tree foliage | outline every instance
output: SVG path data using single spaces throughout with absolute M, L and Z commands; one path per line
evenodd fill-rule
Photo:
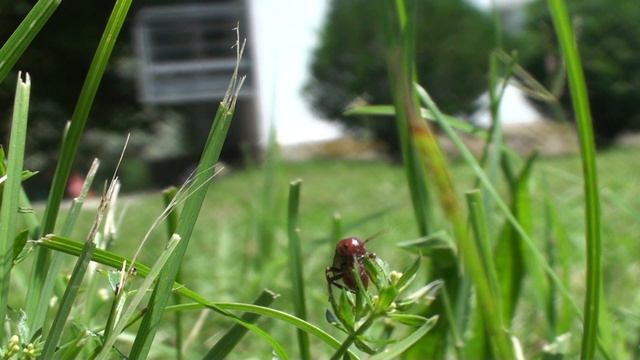
M 621 132 L 640 129 L 640 49 L 640 5 L 637 0 L 619 0 L 612 2 L 597 0 L 568 0 L 569 12 L 572 14 L 587 83 L 596 134 L 600 143 L 605 144 L 614 140 Z M 518 41 L 520 56 L 525 67 L 535 76 L 551 88 L 557 87 L 563 106 L 569 114 L 571 107 L 569 95 L 565 84 L 559 80 L 563 71 L 549 14 L 544 1 L 535 1 L 528 7 L 525 30 Z
M 383 31 L 385 19 L 381 18 L 380 1 L 360 0 L 335 0 L 331 2 L 327 22 L 321 34 L 321 40 L 314 53 L 311 69 L 312 77 L 306 87 L 306 93 L 314 108 L 328 118 L 342 123 L 348 128 L 354 130 L 368 129 L 375 137 L 384 141 L 393 149 L 397 149 L 397 139 L 393 122 L 382 119 L 347 118 L 343 114 L 345 107 L 356 99 L 363 99 L 370 103 L 392 103 L 386 71 Z M 485 89 L 488 57 L 493 44 L 493 33 L 492 24 L 487 14 L 483 14 L 462 0 L 419 0 L 416 35 L 417 71 L 420 82 L 428 88 L 443 110 L 453 113 L 472 110 L 472 101 Z

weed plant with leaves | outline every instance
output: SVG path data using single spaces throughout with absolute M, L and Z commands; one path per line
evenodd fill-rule
M 326 320 L 339 330 L 345 333 L 348 337 L 331 359 L 340 359 L 353 343 L 361 351 L 371 355 L 378 354 L 378 358 L 390 358 L 402 352 L 429 331 L 437 321 L 437 316 L 428 318 L 410 313 L 411 309 L 418 304 L 425 306 L 431 303 L 442 285 L 441 280 L 430 283 L 407 295 L 406 291 L 414 280 L 420 264 L 420 257 L 404 272 L 390 270 L 389 265 L 377 256 L 366 256 L 361 259 L 354 259 L 355 263 L 362 263 L 363 269 L 355 265 L 351 270 L 357 286 L 353 289 L 336 282 L 327 275 L 327 285 L 331 309 L 326 310 Z M 412 327 L 411 335 L 401 341 L 391 338 L 396 324 L 402 324 Z M 363 278 L 368 279 L 366 283 L 371 283 L 374 287 L 364 286 Z M 370 329 L 377 325 L 381 328 L 374 332 Z M 380 334 L 375 337 L 372 333 Z M 337 288 L 338 295 L 333 288 Z M 367 276 L 363 276 L 363 270 Z

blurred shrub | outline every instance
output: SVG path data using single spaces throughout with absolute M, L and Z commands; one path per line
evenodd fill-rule
M 16 75 L 18 70 L 29 71 L 33 82 L 30 109 L 27 167 L 39 170 L 46 175 L 52 172 L 52 166 L 56 164 L 62 129 L 71 116 L 90 63 L 113 5 L 113 1 L 62 1 L 55 13 L 18 62 L 13 71 L 0 85 L 0 143 L 6 143 L 10 113 L 12 106 Z M 125 25 L 99 88 L 87 125 L 87 130 L 102 133 L 121 134 L 123 140 L 127 131 L 138 128 L 148 130 L 154 120 L 158 120 L 158 113 L 145 108 L 137 102 L 134 83 L 135 69 L 130 31 L 133 19 L 132 15 Z M 36 2 L 35 0 L 17 0 L 13 1 L 0 1 L 0 45 L 5 42 Z M 94 156 L 101 156 L 104 165 L 106 158 L 112 156 L 117 160 L 121 148 L 114 153 L 104 153 L 92 148 L 80 153 L 76 163 L 81 166 L 89 164 Z M 153 1 L 143 0 L 135 3 L 131 13 L 143 5 L 168 2 L 164 0 Z
M 379 16 L 385 13 L 375 7 L 384 5 L 381 1 L 359 0 L 333 0 L 331 4 L 326 24 L 322 32 L 319 45 L 315 50 L 311 67 L 312 77 L 306 88 L 306 94 L 315 109 L 331 120 L 340 122 L 352 130 L 368 130 L 377 138 L 386 142 L 393 151 L 397 150 L 397 138 L 393 121 L 379 118 L 346 117 L 342 114 L 346 106 L 358 98 L 375 104 L 392 103 L 386 72 L 383 31 L 385 19 Z M 487 14 L 481 13 L 463 0 L 419 0 L 416 35 L 417 69 L 420 82 L 425 85 L 443 110 L 453 113 L 471 110 L 473 101 L 486 87 L 486 78 L 488 57 L 493 44 L 492 23 Z
M 622 132 L 640 129 L 640 51 L 640 3 L 636 0 L 618 0 L 614 1 L 592 0 L 569 0 L 568 4 L 577 36 L 588 88 L 595 129 L 600 143 L 607 144 Z M 541 80 L 558 94 L 565 110 L 569 113 L 571 108 L 569 95 L 562 77 L 562 68 L 556 40 L 553 30 L 550 16 L 543 1 L 534 1 L 527 9 L 527 18 L 524 32 L 517 41 L 521 60 L 526 68 L 537 78 Z

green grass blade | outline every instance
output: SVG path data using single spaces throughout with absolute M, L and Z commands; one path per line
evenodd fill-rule
M 341 343 L 323 330 L 308 322 L 298 318 L 285 312 L 261 306 L 251 304 L 237 303 L 209 302 L 200 302 L 166 307 L 166 311 L 179 311 L 196 310 L 206 308 L 212 306 L 229 311 L 239 311 L 258 314 L 267 317 L 285 322 L 315 336 L 326 344 L 335 349 L 340 349 Z M 348 353 L 351 359 L 359 359 L 356 355 L 349 351 Z
M 236 324 L 215 344 L 203 358 L 205 360 L 222 360 L 226 358 L 237 345 L 246 333 L 248 329 L 238 324 Z M 268 290 L 263 290 L 259 297 L 254 301 L 253 305 L 267 307 L 271 305 L 278 295 Z M 253 313 L 248 313 L 243 315 L 241 319 L 247 323 L 255 323 L 261 315 Z M 179 310 L 176 314 L 180 314 Z
M 344 115 L 357 115 L 380 116 L 396 116 L 395 108 L 391 105 L 362 105 L 349 108 L 345 111 Z M 463 132 L 476 135 L 483 139 L 488 139 L 488 132 L 471 124 L 467 121 L 458 118 L 453 116 L 445 115 L 444 116 L 447 122 L 454 128 Z M 425 119 L 436 122 L 435 118 L 428 109 L 420 108 L 421 116 Z
M 464 144 L 460 138 L 444 119 L 441 112 L 426 91 L 417 84 L 418 89 L 418 93 L 421 99 L 425 104 L 434 114 L 442 129 L 452 141 L 467 164 L 470 166 L 497 206 L 504 214 L 515 230 L 522 239 L 527 247 L 530 249 L 535 261 L 541 266 L 548 275 L 559 291 L 561 295 L 571 302 L 574 311 L 581 319 L 583 315 L 581 311 L 568 289 L 562 282 L 553 269 L 522 226 L 500 196 L 498 192 L 476 160 L 474 156 Z
M 257 231 L 258 253 L 260 255 L 255 258 L 255 263 L 261 271 L 267 266 L 273 255 L 276 237 L 275 230 L 277 227 L 276 214 L 279 212 L 273 210 L 278 209 L 278 194 L 277 189 L 279 158 L 278 145 L 276 137 L 275 121 L 270 128 L 267 146 L 262 170 L 263 174 L 260 204 L 258 211 L 257 222 Z
M 489 341 L 492 347 L 494 356 L 499 359 L 515 359 L 513 349 L 508 335 L 505 330 L 503 316 L 499 294 L 497 275 L 488 244 L 489 240 L 486 226 L 486 216 L 482 204 L 481 193 L 477 190 L 466 193 L 472 228 L 476 238 L 476 245 L 466 247 L 460 255 L 465 258 L 464 263 L 472 266 L 466 266 L 466 271 L 471 278 L 476 288 L 476 294 L 482 314 L 481 318 L 488 332 Z
M 50 330 L 46 337 L 46 339 L 42 353 L 42 358 L 47 359 L 53 356 L 55 350 L 64 330 L 64 326 L 71 311 L 74 302 L 76 298 L 93 253 L 96 247 L 95 237 L 105 215 L 115 188 L 116 181 L 113 181 L 103 196 L 98 207 L 94 221 L 81 251 L 79 255 L 66 288 L 59 307 Z
M 418 341 L 431 330 L 437 321 L 437 317 L 433 317 L 425 321 L 423 325 L 411 332 L 410 335 L 388 347 L 381 352 L 370 357 L 369 360 L 389 360 L 398 358 L 409 348 Z
M 193 183 L 194 192 L 185 202 L 177 227 L 176 232 L 182 239 L 180 244 L 162 272 L 151 297 L 148 310 L 145 314 L 133 345 L 130 356 L 132 360 L 146 358 L 156 333 L 171 292 L 171 286 L 177 274 L 180 264 L 185 253 L 199 213 L 208 189 L 206 185 L 211 175 L 211 171 L 218 159 L 229 128 L 236 102 L 237 96 L 243 80 L 238 78 L 238 67 L 242 50 L 237 42 L 238 52 L 237 64 L 225 97 L 218 108 L 209 136 L 198 165 Z
M 83 130 L 87 121 L 90 110 L 110 56 L 131 4 L 131 0 L 117 0 L 108 21 L 91 64 L 72 115 L 70 125 L 64 139 L 57 164 L 42 221 L 42 234 L 46 235 L 54 231 L 61 200 L 64 194 L 66 183 L 72 167 Z M 49 255 L 46 249 L 38 248 L 29 284 L 26 305 L 26 312 L 30 319 L 36 313 L 45 279 L 49 266 Z M 28 328 L 34 329 L 33 325 Z
M 13 250 L 16 222 L 18 216 L 21 188 L 21 176 L 23 168 L 28 117 L 30 90 L 30 77 L 26 73 L 23 81 L 21 73 L 19 74 L 16 87 L 8 155 L 7 173 L 2 195 L 2 206 L 0 210 L 0 254 L 0 319 L 5 320 L 9 292 L 11 271 L 13 263 Z M 0 326 L 0 342 L 4 341 L 4 326 Z
M 183 359 L 182 352 L 183 345 L 182 322 L 182 314 L 178 312 L 174 317 L 175 344 L 176 354 L 176 359 L 179 360 Z M 177 209 L 173 208 L 167 216 L 167 231 L 168 237 L 170 240 L 171 235 L 175 233 L 179 217 Z M 177 194 L 177 188 L 172 186 L 164 190 L 162 194 L 165 208 L 169 208 L 173 206 L 173 201 Z M 182 301 L 179 293 L 173 292 L 173 300 L 174 304 L 178 304 Z M 182 271 L 180 268 L 175 278 L 178 283 L 182 282 Z
M 209 302 L 197 293 L 183 285 L 173 282 L 173 291 L 178 292 L 183 296 L 197 302 L 197 304 L 192 304 L 169 306 L 165 309 L 176 311 L 182 309 L 188 310 L 208 308 L 239 323 L 255 333 L 257 328 L 238 319 L 225 311 L 239 311 L 256 313 L 268 317 L 286 322 L 315 336 L 327 344 L 336 349 L 340 347 L 340 343 L 321 329 L 301 319 L 283 312 L 264 307 L 247 304 Z M 125 262 L 134 266 L 136 270 L 136 274 L 143 277 L 149 274 L 150 268 L 142 263 L 132 261 L 107 250 L 95 249 L 92 255 L 92 261 L 120 270 Z M 82 243 L 58 236 L 50 235 L 35 242 L 39 246 L 44 246 L 52 250 L 63 252 L 70 255 L 79 256 L 82 250 Z M 352 358 L 357 358 L 354 354 L 350 353 Z
M 424 236 L 428 235 L 433 222 L 430 207 L 430 195 L 425 176 L 415 145 L 411 138 L 411 122 L 414 117 L 415 110 L 412 93 L 407 94 L 405 83 L 413 77 L 413 33 L 412 29 L 413 17 L 411 25 L 407 25 L 407 19 L 405 11 L 405 5 L 402 0 L 393 4 L 389 2 L 379 8 L 385 12 L 380 14 L 385 21 L 386 46 L 388 54 L 387 66 L 391 81 L 391 92 L 393 96 L 396 110 L 396 124 L 399 142 L 406 176 L 419 235 Z M 408 102 L 408 106 L 403 106 Z
M 595 146 L 592 127 L 592 122 L 588 99 L 587 90 L 580 58 L 572 31 L 571 24 L 564 1 L 560 0 L 548 0 L 548 6 L 550 10 L 555 30 L 566 66 L 570 92 L 577 125 L 584 180 L 584 187 L 586 207 L 585 212 L 586 236 L 586 258 L 587 262 L 586 295 L 584 306 L 584 326 L 582 340 L 581 359 L 593 359 L 595 355 L 600 305 L 602 268 L 601 270 L 601 253 L 600 206 L 595 155 Z
M 14 32 L 0 49 L 0 84 L 27 48 L 31 42 L 40 31 L 59 5 L 62 0 L 39 0 L 33 7 Z
M 417 95 L 413 84 L 416 80 L 415 60 L 415 35 L 416 17 L 418 2 L 414 0 L 398 0 L 393 4 L 387 1 L 382 8 L 387 13 L 379 15 L 386 20 L 386 35 L 387 67 L 395 108 L 398 133 L 404 137 L 403 156 L 408 181 L 420 236 L 427 236 L 432 230 L 434 211 L 427 184 L 433 184 L 435 195 L 433 201 L 438 201 L 447 219 L 451 222 L 456 240 L 468 237 L 465 220 L 463 216 L 444 156 L 434 135 L 427 123 L 423 121 Z M 446 297 L 438 297 L 426 316 L 436 313 L 447 313 L 441 299 L 447 299 L 456 303 L 460 277 L 454 254 L 446 254 L 442 257 L 432 258 L 433 263 L 430 276 L 441 278 L 445 282 L 443 291 L 448 293 Z M 454 321 L 450 319 L 436 324 L 434 329 L 417 345 L 419 356 L 437 359 L 444 359 L 448 332 L 448 324 Z M 432 182 L 428 183 L 426 173 Z
M 36 311 L 32 316 L 32 323 L 36 330 L 42 326 L 46 317 L 49 307 L 48 303 L 53 293 L 54 287 L 64 261 L 64 254 L 57 253 L 52 256 L 51 263 L 44 282 L 38 307 Z M 72 232 L 94 178 L 99 166 L 99 161 L 95 158 L 91 167 L 87 174 L 80 193 L 78 197 L 72 200 L 72 203 L 62 228 L 60 236 L 70 236 Z
M 301 250 L 301 245 L 299 235 L 298 220 L 301 179 L 290 182 L 288 209 L 288 216 L 289 260 L 289 266 L 291 273 L 292 295 L 292 300 L 294 308 L 294 312 L 297 317 L 306 320 L 307 314 L 305 297 L 303 264 Z M 310 359 L 309 338 L 307 333 L 299 329 L 297 335 L 301 359 Z
M 521 238 L 510 223 L 506 222 L 500 233 L 499 239 L 494 251 L 494 257 L 500 284 L 500 290 L 504 319 L 508 325 L 514 315 L 518 302 L 525 273 L 525 256 Z M 511 174 L 511 165 L 509 156 L 502 157 L 503 170 L 510 186 L 513 212 L 519 222 L 528 233 L 531 231 L 531 216 L 530 212 L 531 202 L 531 196 L 529 192 L 529 182 L 531 171 L 535 157 L 530 157 L 520 174 Z
M 179 235 L 174 234 L 163 251 L 159 256 L 142 283 L 129 303 L 123 311 L 118 321 L 110 335 L 104 339 L 101 351 L 96 355 L 96 360 L 101 360 L 107 358 L 114 343 L 129 321 L 133 317 L 138 306 L 142 301 L 165 265 L 168 260 L 175 250 L 181 239 Z M 120 284 L 123 288 L 126 284 Z
M 558 270 L 563 283 L 569 284 L 572 272 L 570 260 L 572 255 L 571 243 L 566 230 L 561 220 L 557 207 L 549 190 L 549 186 L 543 177 L 542 185 L 543 187 L 545 214 L 548 221 L 545 227 L 549 232 L 548 237 L 552 238 L 548 241 L 553 248 L 554 260 L 555 265 Z M 565 299 L 561 299 L 557 305 L 557 316 L 554 316 L 554 329 L 556 334 L 562 334 L 570 331 L 572 322 L 569 310 L 571 305 Z M 554 286 L 550 286 L 550 292 L 555 292 Z

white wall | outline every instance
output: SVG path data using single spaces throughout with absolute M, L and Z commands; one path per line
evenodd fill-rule
M 312 50 L 316 44 L 328 8 L 329 0 L 247 0 L 250 9 L 252 34 L 248 42 L 253 49 L 258 71 L 257 83 L 259 107 L 261 140 L 265 144 L 271 120 L 275 121 L 279 144 L 285 145 L 336 138 L 341 135 L 341 130 L 337 125 L 323 121 L 311 111 L 307 101 L 303 98 L 301 92 L 309 72 L 308 68 Z M 529 108 L 523 108 L 522 97 L 510 90 L 503 102 L 504 122 L 510 121 L 510 114 L 517 114 L 521 120 L 530 121 L 533 116 Z M 494 1 L 499 7 L 525 3 L 531 0 L 468 0 L 483 10 L 488 10 Z
M 318 40 L 318 35 L 321 29 L 329 0 L 248 0 L 251 18 L 252 38 L 246 40 L 253 48 L 258 74 L 257 82 L 259 107 L 262 119 L 260 127 L 262 143 L 265 143 L 271 121 L 275 121 L 278 140 L 279 144 L 286 145 L 314 141 L 320 141 L 340 137 L 341 131 L 336 125 L 323 121 L 311 111 L 307 101 L 303 98 L 301 92 L 309 73 L 308 67 L 312 50 Z

